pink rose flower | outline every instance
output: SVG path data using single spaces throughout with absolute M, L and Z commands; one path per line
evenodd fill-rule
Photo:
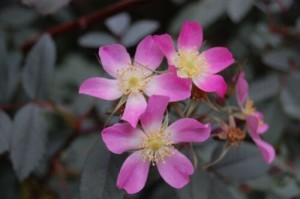
M 268 129 L 269 125 L 264 122 L 262 113 L 257 111 L 256 110 L 254 106 L 252 101 L 249 99 L 248 95 L 248 91 L 249 87 L 247 82 L 245 79 L 245 75 L 242 71 L 237 78 L 236 89 L 236 95 L 238 103 L 245 117 L 245 118 L 250 136 L 252 139 L 254 141 L 261 151 L 266 162 L 270 164 L 274 159 L 275 157 L 275 152 L 274 147 L 264 141 L 260 138 L 260 134 L 261 134 L 265 133 Z
M 191 79 L 196 86 L 200 89 L 206 92 L 215 92 L 222 98 L 225 94 L 227 89 L 227 85 L 222 76 L 215 74 L 226 68 L 234 62 L 234 58 L 227 48 L 221 47 L 217 47 L 211 48 L 201 53 L 198 51 L 201 46 L 203 38 L 203 32 L 201 27 L 199 23 L 195 22 L 185 22 L 182 28 L 177 41 L 177 52 L 175 49 L 173 40 L 169 34 L 165 34 L 157 36 L 154 36 L 154 41 L 158 44 L 160 48 L 167 58 L 169 65 L 177 70 L 177 75 L 182 78 L 186 78 Z
M 104 46 L 99 49 L 99 54 L 104 70 L 115 79 L 110 79 L 98 77 L 94 77 L 86 80 L 81 84 L 79 93 L 96 97 L 107 100 L 114 100 L 124 96 L 128 96 L 124 112 L 122 119 L 127 121 L 134 127 L 136 127 L 139 118 L 146 108 L 147 104 L 144 94 L 148 96 L 159 95 L 168 96 L 172 102 L 186 99 L 190 97 L 190 87 L 181 79 L 171 73 L 166 73 L 158 75 L 155 75 L 154 71 L 161 63 L 164 56 L 153 40 L 152 36 L 148 36 L 138 44 L 134 60 L 132 61 L 129 54 L 123 46 L 118 44 Z
M 192 118 L 184 118 L 180 119 L 168 126 L 162 124 L 165 111 L 169 102 L 169 98 L 164 96 L 152 96 L 149 100 L 145 113 L 140 117 L 141 128 L 134 128 L 127 123 L 119 123 L 107 128 L 102 131 L 102 137 L 108 149 L 113 153 L 120 154 L 128 151 L 133 152 L 125 161 L 118 176 L 117 183 L 118 188 L 124 189 L 130 194 L 138 192 L 144 187 L 151 164 L 156 165 L 160 174 L 164 180 L 174 188 L 181 188 L 189 182 L 189 175 L 193 174 L 194 170 L 193 166 L 189 159 L 177 150 L 173 145 L 184 142 L 202 142 L 208 139 L 210 135 L 211 128 L 209 124 L 203 124 Z

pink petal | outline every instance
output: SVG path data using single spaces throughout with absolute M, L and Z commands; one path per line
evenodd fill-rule
M 208 69 L 210 73 L 214 74 L 219 72 L 223 70 L 229 66 L 233 63 L 234 63 L 234 59 L 232 54 L 231 53 L 227 48 L 221 47 L 213 47 L 215 48 L 211 48 L 203 52 L 200 56 L 204 56 L 206 61 L 208 65 Z
M 90 78 L 84 81 L 80 86 L 79 93 L 88 95 L 107 100 L 114 100 L 120 98 L 123 94 L 119 89 L 117 80 L 113 80 L 104 78 L 100 78 L 94 77 L 96 78 Z
M 262 113 L 260 112 L 256 112 L 255 111 L 254 116 L 256 116 L 259 122 L 257 130 L 257 133 L 262 134 L 266 132 L 269 128 L 269 125 L 264 122 L 264 117 Z
M 138 44 L 135 56 L 134 61 L 146 67 L 148 67 L 152 70 L 155 70 L 161 63 L 163 58 L 163 54 L 160 49 L 154 41 L 152 37 L 153 36 L 148 36 L 144 39 Z
M 157 165 L 158 170 L 163 179 L 170 185 L 175 188 L 179 189 L 185 186 L 189 181 L 189 175 L 193 174 L 194 170 L 193 166 L 189 159 L 186 157 L 181 153 L 175 149 L 173 150 L 174 154 L 170 157 L 165 159 L 165 162 L 160 161 Z
M 138 149 L 142 143 L 142 139 L 145 135 L 140 129 L 131 127 L 131 125 L 127 123 L 119 123 L 107 128 L 105 128 L 102 132 L 102 138 L 105 144 L 110 151 L 117 154 L 120 154 L 127 151 L 132 150 Z
M 173 40 L 169 34 L 165 34 L 161 35 L 154 35 L 153 38 L 156 43 L 167 58 L 168 62 L 170 65 L 173 64 L 173 58 L 176 53 Z
M 225 81 L 222 76 L 218 75 L 211 75 L 207 74 L 209 75 L 205 75 L 194 78 L 193 79 L 194 84 L 200 89 L 206 92 L 216 92 L 217 95 L 221 97 L 222 97 L 225 95 L 227 88 L 226 82 Z
M 157 75 L 153 77 L 152 78 L 145 89 L 144 90 L 145 94 L 149 96 L 156 95 L 160 95 L 169 97 L 171 102 L 183 100 L 189 98 L 191 94 L 190 87 L 185 80 L 178 77 L 174 74 L 170 73 L 164 73 L 166 74 Z
M 139 192 L 145 185 L 147 178 L 149 170 L 150 164 L 148 161 L 144 161 L 141 156 L 140 151 L 137 151 L 132 154 L 126 159 L 121 168 L 117 181 L 117 187 L 121 189 L 125 189 L 127 193 L 132 194 Z
M 211 129 L 211 128 L 209 124 L 203 124 L 194 119 L 190 118 L 183 118 L 176 121 L 169 126 L 166 130 L 166 132 L 170 132 L 171 134 L 171 139 L 175 144 L 185 142 L 202 142 L 208 139 L 210 135 Z
M 249 132 L 250 136 L 259 148 L 266 162 L 269 164 L 274 160 L 275 156 L 275 151 L 273 147 L 272 146 L 261 139 L 257 131 L 259 122 L 257 117 L 255 116 L 247 116 L 246 119 Z
M 181 49 L 189 49 L 198 50 L 201 46 L 203 38 L 203 31 L 201 25 L 197 22 L 188 22 L 188 21 L 184 23 L 179 35 L 177 43 L 178 43 L 178 48 Z
M 275 157 L 275 150 L 272 145 L 271 145 L 268 143 L 264 141 L 259 137 L 258 136 L 254 138 L 252 138 L 253 140 L 256 144 L 260 150 L 263 156 L 265 161 L 269 164 L 271 164 L 273 161 Z
M 118 69 L 120 69 L 126 67 L 130 64 L 131 64 L 131 60 L 130 56 L 127 51 L 122 45 L 118 44 L 112 44 L 114 45 L 109 45 L 101 47 L 99 50 L 99 56 L 102 64 L 105 71 L 113 77 L 116 77 Z
M 237 78 L 238 78 L 236 84 L 236 96 L 238 103 L 240 107 L 244 107 L 243 106 L 248 96 L 248 92 L 249 88 L 247 81 L 245 79 L 245 73 L 243 72 L 241 72 Z
M 149 98 L 147 108 L 143 115 L 141 117 L 141 123 L 143 128 L 146 133 L 152 131 L 158 130 L 162 127 L 161 126 L 165 112 L 169 102 L 169 98 L 164 96 L 161 96 L 153 95 Z
M 147 103 L 142 93 L 131 93 L 128 98 L 126 104 L 124 112 L 122 118 L 122 120 L 124 120 L 130 123 L 132 125 L 130 126 L 136 127 L 139 119 L 146 109 L 147 105 Z

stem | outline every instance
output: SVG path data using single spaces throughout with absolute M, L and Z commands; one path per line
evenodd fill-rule
M 217 159 L 214 160 L 214 161 L 203 166 L 204 169 L 208 169 L 209 167 L 213 166 L 222 160 L 230 149 L 230 146 L 228 145 L 226 145 L 222 152 Z
M 22 50 L 23 52 L 27 52 L 34 44 L 40 37 L 40 36 L 44 34 L 48 34 L 52 36 L 56 36 L 67 32 L 73 31 L 76 29 L 84 29 L 88 27 L 88 26 L 92 24 L 100 21 L 119 12 L 126 10 L 134 6 L 140 5 L 147 2 L 149 2 L 152 0 L 123 0 L 111 5 L 104 8 L 99 9 L 92 13 L 81 17 L 74 21 L 54 26 L 43 32 L 37 34 L 28 39 L 22 46 Z

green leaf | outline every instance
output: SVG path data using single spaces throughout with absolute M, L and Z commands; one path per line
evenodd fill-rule
M 54 66 L 56 59 L 56 54 L 55 45 L 51 37 L 46 34 L 41 37 L 38 42 L 32 49 L 27 57 L 25 61 L 25 65 L 22 74 L 22 83 L 25 90 L 28 95 L 31 99 L 45 99 L 47 95 L 48 89 L 53 77 Z
M 11 137 L 12 122 L 8 115 L 5 112 L 1 111 L 0 112 L 0 154 L 1 154 L 9 150 L 10 147 Z
M 123 199 L 123 193 L 117 189 L 116 185 L 117 175 L 121 167 L 123 160 L 120 155 L 116 156 L 107 151 L 106 147 L 105 147 L 103 142 L 99 138 L 93 147 L 88 156 L 85 164 L 81 180 L 80 190 L 81 194 L 80 195 L 82 199 Z
M 0 98 L 0 102 L 6 103 L 9 102 L 15 91 L 20 80 L 20 65 L 22 58 L 20 54 L 18 53 L 13 53 L 9 54 L 6 54 L 4 58 L 2 59 L 2 63 L 0 63 L 0 87 L 1 93 Z
M 276 144 L 279 141 L 284 129 L 287 124 L 288 120 L 288 118 L 284 112 L 280 103 L 279 100 L 275 100 L 267 106 L 265 112 L 265 119 L 264 117 L 265 122 L 269 125 L 269 128 L 267 132 L 263 134 L 263 138 L 267 141 L 272 144 Z
M 31 6 L 35 8 L 39 13 L 47 15 L 48 14 L 52 14 L 56 12 L 68 4 L 71 0 L 42 0 L 44 1 L 38 0 L 22 0 L 22 3 L 28 6 Z
M 0 22 L 1 22 L 6 26 L 15 28 L 19 28 L 28 26 L 38 18 L 38 17 L 37 13 L 32 11 L 32 10 L 22 7 L 16 6 L 9 6 L 11 7 L 7 7 L 1 10 L 0 18 Z
M 278 49 L 274 50 L 264 53 L 262 57 L 262 61 L 267 65 L 273 68 L 274 69 L 282 71 L 287 71 L 290 67 L 290 63 L 291 61 L 295 62 L 296 65 L 299 65 L 300 61 L 299 56 L 299 52 L 296 51 L 292 49 L 284 48 L 280 48 L 282 49 Z
M 133 46 L 138 43 L 141 39 L 147 35 L 151 34 L 159 28 L 159 22 L 151 20 L 140 20 L 131 25 L 128 30 L 124 35 L 122 38 L 122 42 L 126 47 L 130 47 Z
M 300 79 L 300 72 L 294 71 L 296 72 L 290 73 L 290 74 L 289 78 L 288 78 L 286 86 L 282 93 L 280 97 L 283 108 L 286 114 L 295 119 L 296 119 L 300 120 L 300 95 L 299 91 Z
M 277 75 L 273 74 L 270 74 L 266 76 L 265 77 L 253 82 L 254 83 L 250 84 L 250 90 L 249 94 L 251 98 L 254 102 L 260 102 L 275 96 L 279 91 L 279 79 Z
M 122 35 L 128 28 L 130 24 L 131 20 L 130 15 L 128 13 L 124 12 L 113 16 L 107 19 L 106 19 L 105 23 L 109 30 L 113 33 L 118 36 Z
M 78 42 L 80 46 L 91 48 L 98 48 L 103 45 L 108 45 L 112 44 L 117 43 L 117 40 L 112 36 L 104 32 L 100 32 L 100 31 L 98 32 L 90 32 L 80 37 Z
M 48 129 L 47 122 L 40 108 L 33 104 L 28 104 L 20 109 L 15 116 L 13 123 L 12 134 L 11 157 L 13 165 L 19 179 L 23 180 L 36 168 L 44 153 L 46 144 L 47 133 Z
M 178 190 L 178 194 L 181 199 L 199 199 L 197 198 L 206 199 L 232 199 L 232 196 L 225 184 L 219 179 L 215 177 L 203 170 L 198 169 L 195 172 L 191 177 L 191 179 L 188 185 L 183 188 L 182 190 Z
M 236 0 L 231 0 L 227 1 L 227 11 L 228 15 L 233 22 L 237 23 L 241 21 L 245 15 L 249 12 L 253 5 L 253 0 L 242 0 L 244 1 Z
M 223 159 L 217 164 L 214 167 L 218 173 L 225 177 L 238 181 L 243 181 L 253 179 L 262 175 L 267 171 L 269 167 L 264 161 L 261 153 L 259 149 L 255 145 L 247 143 L 242 143 L 239 147 L 231 149 Z M 216 159 L 220 154 L 223 147 L 221 146 L 216 149 L 213 155 L 212 161 Z
M 191 3 L 182 9 L 181 10 L 178 15 L 174 18 L 169 29 L 172 33 L 176 33 L 176 34 L 180 31 L 181 27 L 186 20 L 192 21 L 196 21 L 200 22 L 203 27 L 205 27 L 211 24 L 224 14 L 226 6 L 226 1 L 222 0 L 203 0 L 205 1 L 194 2 L 196 3 Z

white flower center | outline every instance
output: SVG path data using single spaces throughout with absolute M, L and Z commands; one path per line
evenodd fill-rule
M 118 85 L 120 91 L 127 95 L 131 93 L 136 93 L 144 90 L 151 78 L 151 76 L 152 72 L 143 66 L 131 65 L 129 67 L 123 68 L 117 71 L 117 75 Z
M 173 143 L 170 139 L 170 133 L 167 133 L 162 130 L 157 130 L 159 131 L 155 131 L 147 133 L 145 137 L 142 138 L 142 140 L 143 144 L 139 147 L 142 148 L 142 156 L 145 161 L 147 160 L 152 163 L 153 166 L 160 162 L 160 161 L 165 162 L 164 159 L 167 157 L 171 157 L 173 154 Z
M 195 50 L 192 50 L 180 49 L 175 59 L 174 58 L 175 65 L 177 69 L 177 75 L 182 78 L 191 78 L 199 76 L 201 73 L 205 73 L 207 67 L 207 63 L 204 57 L 205 56 L 199 56 L 199 52 Z

